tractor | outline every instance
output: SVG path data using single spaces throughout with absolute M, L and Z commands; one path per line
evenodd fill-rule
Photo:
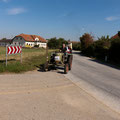
M 45 64 L 44 65 L 44 71 L 49 71 L 47 70 L 55 69 L 59 67 L 63 67 L 64 69 L 64 74 L 67 74 L 70 69 L 71 71 L 72 65 L 73 56 L 72 53 L 68 53 L 58 52 L 53 52 L 50 57 L 50 60 L 48 60 L 48 56 L 45 58 L 47 59 Z

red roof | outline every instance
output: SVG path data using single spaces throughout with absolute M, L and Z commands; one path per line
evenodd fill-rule
M 35 39 L 38 38 L 40 40 L 38 41 L 45 42 L 46 42 L 46 40 L 40 36 L 36 35 L 29 35 L 25 34 L 21 34 L 16 36 L 17 37 L 21 37 L 25 39 L 25 41 L 31 42 L 35 42 Z
M 116 35 L 111 38 L 114 39 L 120 38 L 117 33 Z

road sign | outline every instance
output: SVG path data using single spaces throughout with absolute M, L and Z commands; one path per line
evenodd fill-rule
M 7 56 L 9 55 L 20 54 L 21 56 L 21 64 L 22 62 L 22 46 L 6 46 L 6 67 L 7 65 Z
M 7 54 L 9 55 L 14 54 L 18 54 L 22 52 L 22 47 L 20 46 L 8 46 L 7 49 Z

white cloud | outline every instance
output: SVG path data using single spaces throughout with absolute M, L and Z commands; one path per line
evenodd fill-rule
M 105 18 L 107 21 L 111 21 L 120 20 L 120 16 L 112 16 Z
M 10 9 L 7 11 L 9 15 L 15 15 L 20 14 L 26 12 L 26 9 L 22 8 L 13 8 L 11 9 Z

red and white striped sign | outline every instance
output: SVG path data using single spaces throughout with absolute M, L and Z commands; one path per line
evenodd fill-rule
M 8 46 L 7 49 L 7 54 L 11 55 L 12 54 L 18 54 L 22 52 L 22 46 Z

